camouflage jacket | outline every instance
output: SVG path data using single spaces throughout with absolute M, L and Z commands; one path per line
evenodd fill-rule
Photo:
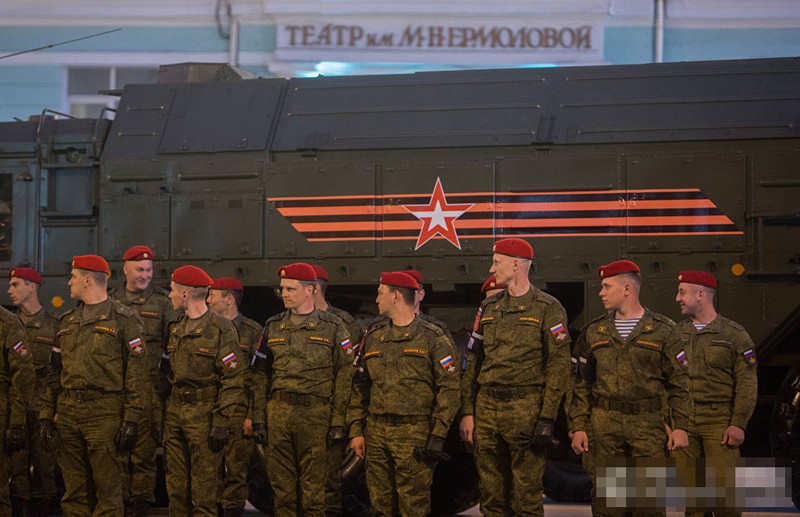
M 395 327 L 388 318 L 371 325 L 358 356 L 359 373 L 355 383 L 347 417 L 351 437 L 363 435 L 367 415 L 432 416 L 431 434 L 442 438 L 446 437 L 451 423 L 460 405 L 458 370 L 455 351 L 441 328 L 418 317 L 407 327 Z
M 258 347 L 260 338 L 263 330 L 262 326 L 253 320 L 246 317 L 241 313 L 238 313 L 236 317 L 232 320 L 237 331 L 239 340 L 239 348 L 242 358 L 247 360 L 247 365 L 249 365 Z M 248 367 L 248 372 L 246 373 L 244 390 L 245 394 L 246 406 L 245 418 L 252 419 L 252 415 L 254 404 L 254 387 L 257 382 L 254 372 Z
M 25 331 L 25 341 L 33 356 L 34 367 L 36 371 L 36 379 L 34 393 L 28 411 L 38 411 L 41 397 L 47 386 L 50 361 L 50 357 L 56 334 L 60 327 L 60 319 L 42 308 L 38 313 L 27 317 L 23 324 Z M 18 309 L 17 313 L 18 317 L 20 313 Z
M 681 321 L 678 326 L 682 346 L 688 357 L 689 390 L 695 404 L 720 404 L 729 405 L 732 410 L 730 424 L 745 429 L 755 408 L 757 396 L 757 361 L 753 342 L 743 326 L 719 315 L 701 330 L 697 330 L 690 320 Z M 723 413 L 728 411 L 727 406 Z
M 25 426 L 26 414 L 33 392 L 35 381 L 35 373 L 33 356 L 26 345 L 23 326 L 15 315 L 4 308 L 0 306 L 0 344 L 2 344 L 2 354 L 0 354 L 0 387 L 6 386 L 0 390 L 0 396 L 7 397 L 8 417 L 8 424 Z M 6 429 L 0 429 L 3 434 Z M 2 461 L 8 461 L 7 457 Z
M 466 366 L 462 383 L 462 414 L 474 416 L 476 396 L 481 386 L 503 387 L 543 386 L 543 403 L 540 417 L 555 420 L 561 400 L 569 383 L 570 367 L 570 338 L 567 328 L 566 312 L 558 300 L 533 286 L 524 296 L 512 297 L 506 290 L 484 300 L 481 305 L 467 356 Z

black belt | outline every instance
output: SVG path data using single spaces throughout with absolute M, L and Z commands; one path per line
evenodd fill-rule
M 172 396 L 176 397 L 179 402 L 184 403 L 194 403 L 204 401 L 216 400 L 218 390 L 216 386 L 207 386 L 202 388 L 186 389 L 177 391 L 173 390 Z
M 618 412 L 629 415 L 635 415 L 648 412 L 659 411 L 662 409 L 662 399 L 659 397 L 634 401 L 630 401 L 610 400 L 598 397 L 594 403 L 599 408 Z
M 87 390 L 69 389 L 63 389 L 61 395 L 65 398 L 75 400 L 79 402 L 83 402 L 96 400 L 108 397 L 119 397 L 123 395 L 120 393 L 107 393 L 99 390 L 91 389 Z
M 535 393 L 541 392 L 541 386 L 500 387 L 490 387 L 481 387 L 480 390 L 493 399 L 501 401 L 506 401 L 523 398 L 528 395 Z
M 417 423 L 430 421 L 430 416 L 426 415 L 408 415 L 386 414 L 379 415 L 370 415 L 371 417 L 380 422 L 386 423 L 393 426 Z
M 322 404 L 330 404 L 330 398 L 320 396 L 311 394 L 304 394 L 291 392 L 277 391 L 270 394 L 270 399 L 273 400 L 283 402 L 294 405 L 302 405 L 306 406 Z

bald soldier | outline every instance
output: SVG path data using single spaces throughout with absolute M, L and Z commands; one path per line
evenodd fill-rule
M 33 357 L 26 345 L 23 326 L 13 313 L 0 306 L 0 346 L 3 350 L 0 354 L 0 516 L 10 517 L 12 511 L 9 486 L 11 459 L 13 454 L 25 448 L 27 440 L 26 425 L 26 415 L 35 384 L 35 374 Z
M 427 516 L 431 506 L 430 489 L 436 464 L 447 457 L 444 450 L 446 436 L 459 405 L 459 379 L 454 350 L 441 328 L 418 317 L 414 311 L 414 301 L 419 287 L 415 279 L 404 272 L 382 273 L 376 301 L 379 313 L 384 318 L 371 327 L 359 352 L 358 364 L 359 368 L 348 411 L 350 447 L 358 456 L 366 460 L 367 485 L 375 516 Z
M 156 448 L 161 442 L 163 431 L 163 405 L 157 392 L 159 365 L 168 337 L 168 325 L 176 316 L 167 297 L 168 292 L 152 283 L 155 255 L 152 249 L 145 245 L 137 245 L 130 248 L 123 254 L 125 283 L 121 287 L 110 291 L 110 297 L 131 308 L 139 314 L 144 326 L 144 335 L 147 349 L 145 361 L 148 368 L 149 378 L 142 416 L 137 428 L 138 434 L 137 441 L 126 462 L 126 470 L 124 492 L 126 515 L 133 517 L 145 517 L 149 506 L 154 500 L 154 490 L 156 482 Z
M 56 494 L 55 461 L 55 452 L 45 450 L 39 436 L 39 401 L 45 389 L 47 378 L 50 354 L 60 323 L 59 319 L 43 308 L 39 300 L 39 289 L 42 283 L 42 277 L 36 270 L 29 268 L 17 267 L 9 270 L 9 283 L 8 294 L 13 305 L 17 307 L 16 314 L 25 328 L 25 343 L 32 357 L 36 375 L 34 388 L 27 414 L 26 423 L 29 438 L 27 447 L 13 455 L 11 460 L 12 476 L 12 496 L 19 507 L 19 513 L 25 516 L 27 511 L 34 517 L 48 516 L 50 501 Z
M 533 286 L 528 278 L 534 251 L 528 242 L 516 237 L 496 241 L 490 272 L 496 276 L 496 282 L 508 285 L 506 290 L 484 300 L 472 347 L 467 354 L 467 364 L 462 383 L 462 411 L 461 434 L 468 443 L 474 443 L 481 493 L 481 510 L 486 516 L 525 515 L 543 516 L 543 475 L 547 451 L 554 443 L 554 422 L 569 379 L 570 355 L 566 312 L 558 300 Z
M 599 268 L 598 275 L 601 281 L 600 297 L 606 312 L 585 327 L 585 340 L 578 355 L 580 379 L 576 382 L 569 411 L 572 435 L 572 448 L 577 455 L 586 452 L 589 446 L 587 431 L 591 431 L 597 464 L 613 457 L 663 458 L 665 445 L 672 451 L 686 447 L 688 440 L 686 432 L 691 406 L 686 369 L 684 362 L 686 354 L 680 342 L 675 323 L 668 318 L 644 308 L 640 300 L 641 279 L 638 266 L 629 260 L 620 260 Z M 668 438 L 664 424 L 662 406 L 665 395 L 676 427 Z M 619 513 L 595 504 L 602 511 L 612 514 Z M 663 512 L 644 511 L 640 514 L 663 515 Z
M 249 491 L 247 475 L 250 458 L 254 452 L 253 427 L 252 423 L 254 406 L 254 374 L 248 367 L 244 385 L 245 403 L 240 409 L 240 414 L 236 417 L 244 422 L 241 429 L 234 429 L 223 452 L 224 478 L 219 504 L 223 517 L 239 517 L 243 514 Z M 230 277 L 223 277 L 215 279 L 209 290 L 207 301 L 210 308 L 219 315 L 232 322 L 237 330 L 240 354 L 249 364 L 256 351 L 263 328 L 260 324 L 244 316 L 239 310 L 244 293 L 244 287 L 238 279 Z
M 328 475 L 325 488 L 325 512 L 328 517 L 339 515 L 342 511 L 341 478 L 341 466 L 345 456 L 347 442 L 345 433 L 343 428 L 341 436 L 336 437 L 329 443 L 328 454 Z M 360 343 L 363 336 L 363 331 L 352 315 L 345 311 L 329 304 L 326 298 L 327 289 L 330 279 L 328 272 L 322 266 L 312 265 L 317 276 L 316 285 L 313 296 L 314 306 L 318 309 L 332 313 L 340 317 L 344 322 L 350 336 L 351 343 L 355 346 Z
M 107 286 L 110 271 L 106 260 L 96 254 L 73 257 L 71 277 L 69 281 L 70 297 L 82 303 L 63 316 L 51 355 L 51 364 L 56 370 L 59 381 L 48 385 L 43 396 L 40 412 L 41 435 L 46 448 L 53 438 L 53 420 L 57 412 L 60 444 L 57 456 L 67 490 L 60 504 L 65 515 L 119 516 L 123 514 L 123 455 L 128 453 L 136 443 L 138 423 L 144 410 L 148 379 L 145 344 L 141 318 L 131 309 L 108 297 Z
M 346 404 L 350 396 L 353 372 L 353 345 L 344 323 L 338 316 L 315 308 L 313 298 L 317 276 L 313 268 L 304 262 L 279 267 L 280 291 L 286 310 L 266 320 L 260 346 L 252 365 L 259 374 L 259 385 L 256 392 L 256 408 L 263 408 L 265 396 L 270 396 L 266 406 L 268 442 L 267 455 L 267 469 L 275 496 L 275 516 L 280 517 L 302 515 L 323 517 L 325 510 L 324 492 L 327 473 L 327 448 L 344 434 Z M 256 417 L 263 418 L 263 412 L 257 410 L 254 414 L 254 426 Z
M 714 306 L 714 296 L 718 286 L 716 278 L 708 272 L 692 270 L 679 273 L 676 300 L 680 306 L 681 314 L 688 317 L 678 324 L 681 343 L 688 359 L 689 388 L 694 404 L 688 423 L 688 447 L 675 453 L 676 457 L 694 458 L 733 459 L 740 457 L 739 449 L 745 438 L 745 429 L 756 405 L 757 393 L 757 362 L 753 341 L 742 326 L 718 314 Z M 714 508 L 716 516 L 738 516 L 742 513 L 731 508 Z M 723 485 L 735 491 L 735 480 L 732 474 Z M 703 510 L 685 514 L 702 517 Z
M 171 390 L 167 400 L 164 439 L 165 466 L 170 515 L 184 517 L 188 515 L 209 517 L 218 515 L 216 504 L 220 486 L 218 475 L 222 459 L 221 454 L 232 432 L 238 432 L 243 425 L 244 383 L 247 369 L 246 356 L 241 353 L 237 332 L 233 323 L 209 309 L 206 303 L 209 288 L 214 282 L 204 270 L 192 265 L 185 265 L 173 270 L 169 299 L 174 310 L 185 312 L 171 325 L 167 353 L 169 364 L 168 379 Z

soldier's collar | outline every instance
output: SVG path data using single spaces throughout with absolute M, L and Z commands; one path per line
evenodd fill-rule
M 529 290 L 524 295 L 517 297 L 512 296 L 506 292 L 504 294 L 494 305 L 495 310 L 500 310 L 506 312 L 521 312 L 529 309 L 537 297 L 536 293 L 537 289 L 531 284 Z

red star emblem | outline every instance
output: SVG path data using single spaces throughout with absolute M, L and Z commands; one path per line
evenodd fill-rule
M 454 221 L 475 205 L 471 204 L 448 204 L 439 177 L 437 180 L 428 205 L 402 205 L 406 210 L 422 221 L 422 225 L 415 248 L 417 250 L 436 235 L 440 235 L 461 250 L 460 242 L 455 227 Z

